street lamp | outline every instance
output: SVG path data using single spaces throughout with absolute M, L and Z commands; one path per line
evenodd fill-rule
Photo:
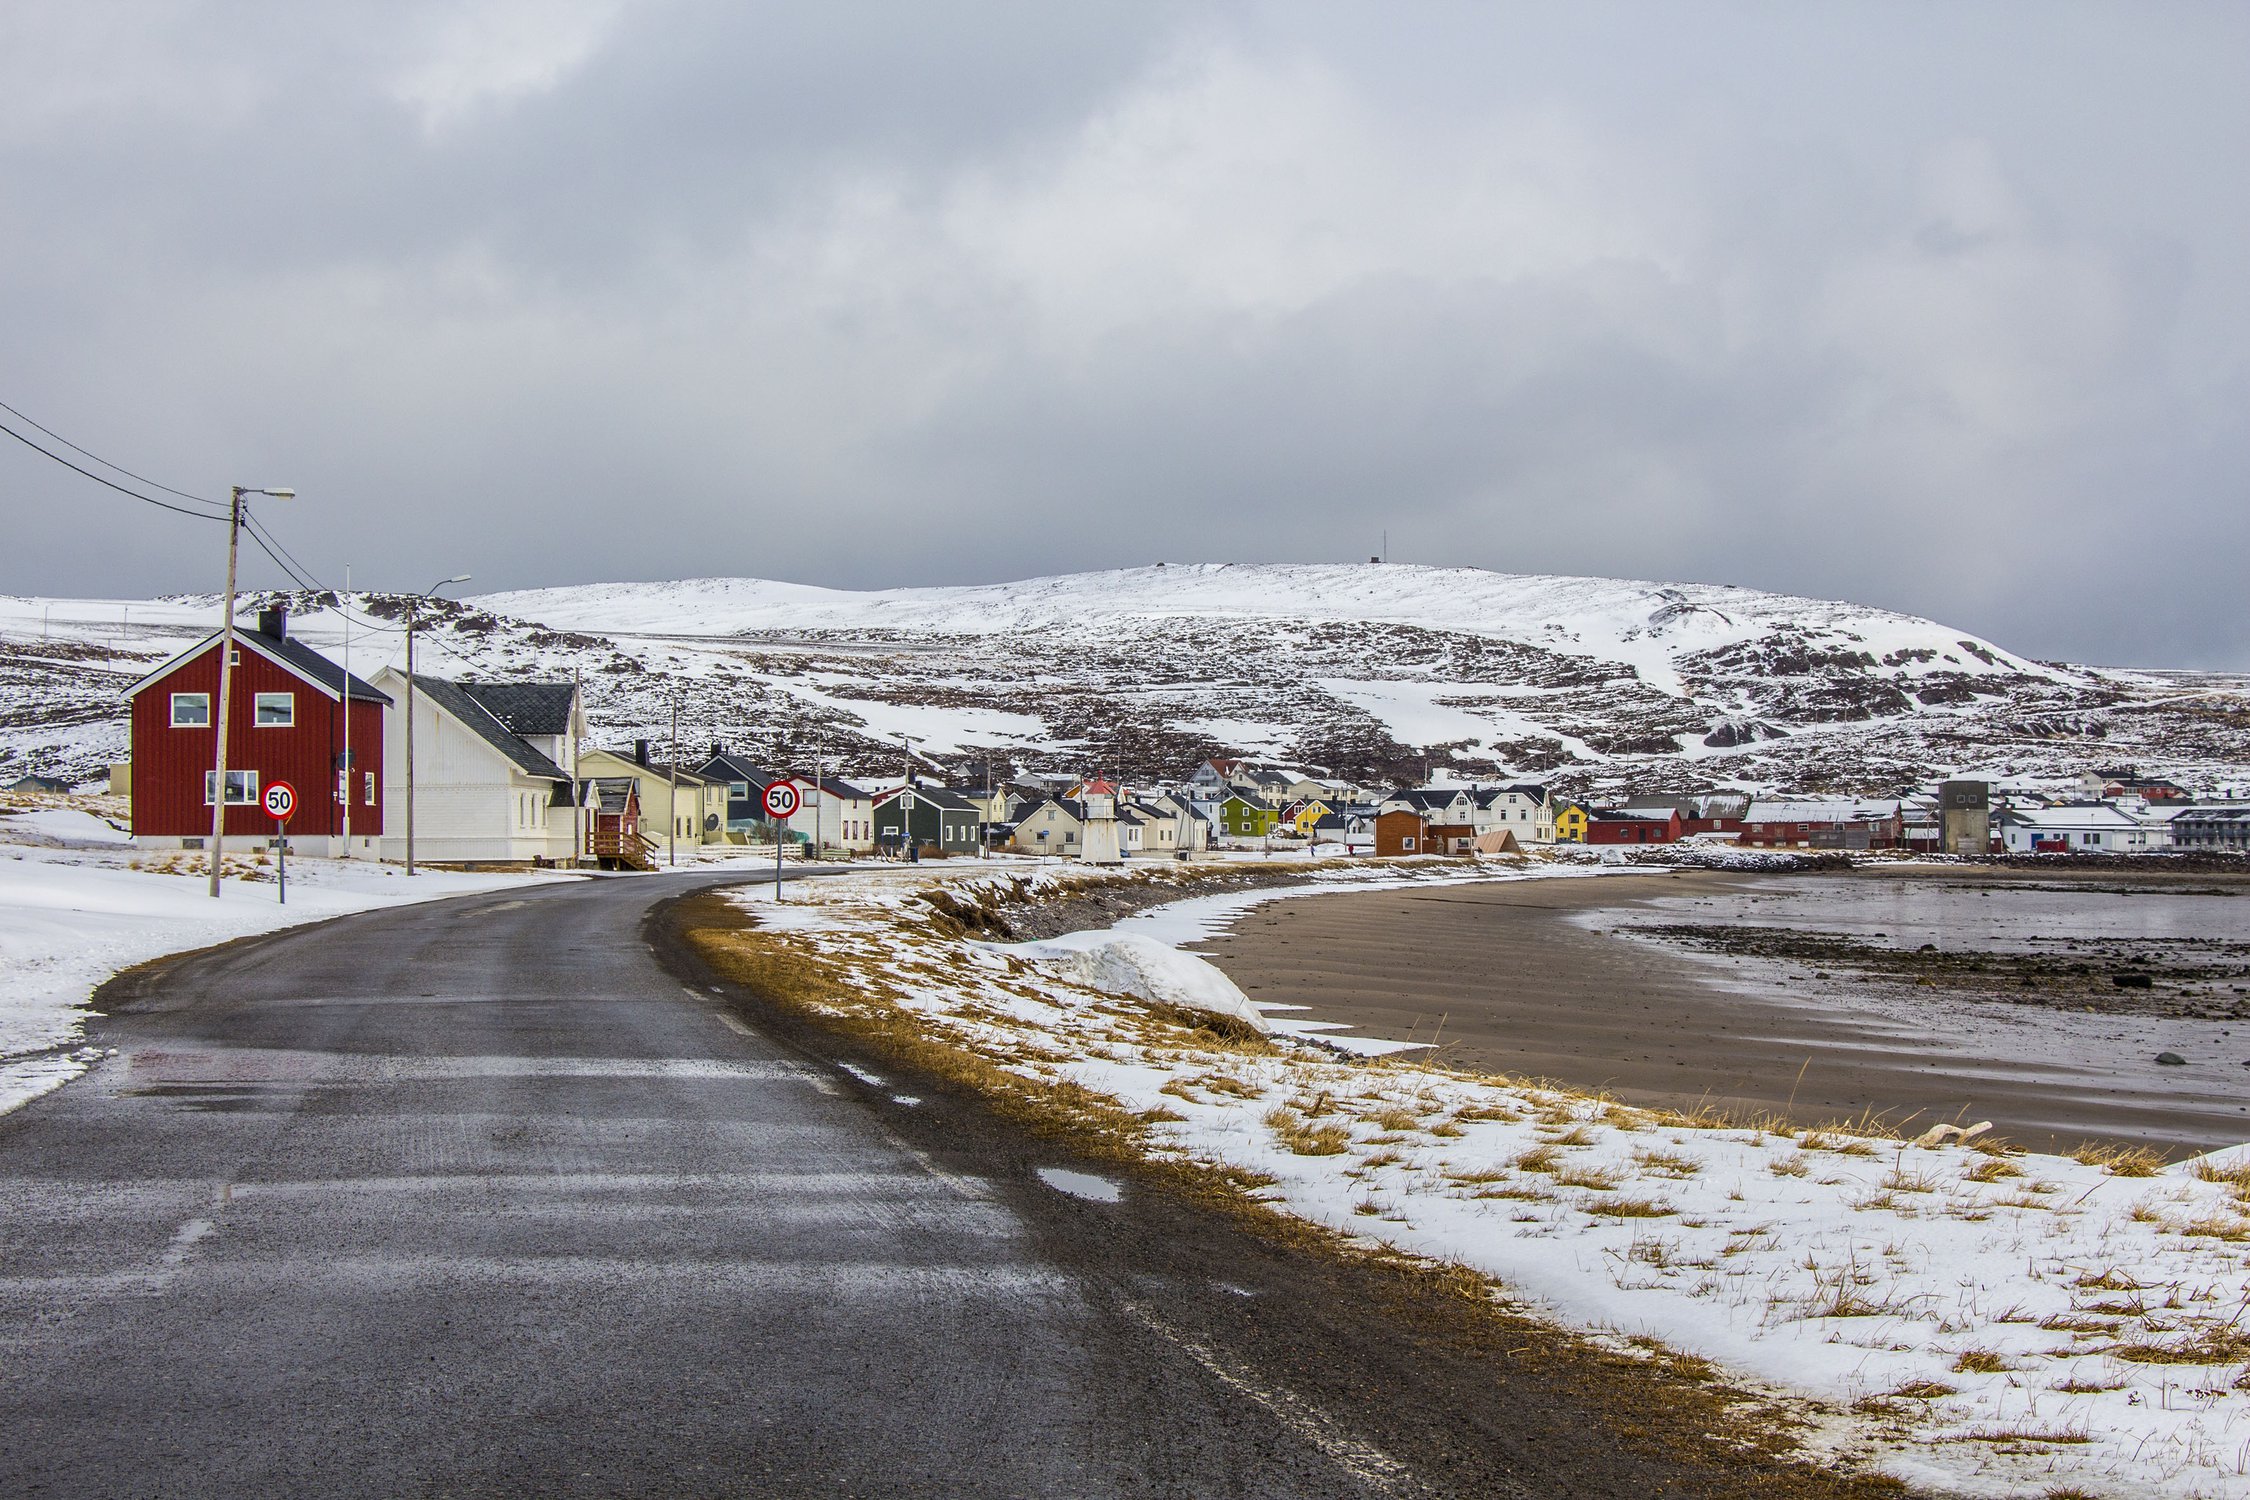
M 229 539 L 218 700 L 214 726 L 216 741 L 213 796 L 213 828 L 210 847 L 208 893 L 213 899 L 220 896 L 225 811 L 227 804 L 228 746 L 232 662 L 235 652 L 235 618 L 239 531 L 243 521 L 245 496 L 260 495 L 286 501 L 295 497 L 294 488 L 280 487 L 263 488 L 234 486 L 230 488 Z
M 471 580 L 471 575 L 463 574 L 439 580 L 428 589 L 413 597 L 408 608 L 405 630 L 406 660 L 406 812 L 405 873 L 410 877 L 414 875 L 414 820 L 415 798 L 414 767 L 414 637 L 420 603 L 435 596 L 441 588 Z

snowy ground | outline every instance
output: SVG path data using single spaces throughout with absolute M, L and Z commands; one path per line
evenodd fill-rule
M 279 904 L 271 865 L 230 856 L 221 899 L 211 900 L 194 856 L 143 855 L 108 821 L 80 808 L 56 805 L 12 811 L 0 806 L 0 1114 L 13 1109 L 83 1072 L 92 1056 L 83 1039 L 90 995 L 109 976 L 138 962 L 247 935 L 368 909 L 566 877 L 426 872 L 409 879 L 396 867 L 330 860 L 292 859 L 286 905 Z
M 1655 1113 L 1563 1091 L 1458 1074 L 1396 1056 L 1374 1059 L 1329 1051 L 1269 1007 L 1260 1022 L 1278 1048 L 1200 1045 L 1184 1029 L 1152 1026 L 1133 996 L 1242 1015 L 1259 1011 L 1214 967 L 1172 948 L 1257 903 L 1296 894 L 1266 891 L 1186 901 L 1059 944 L 1007 945 L 944 938 L 930 929 L 913 871 L 827 882 L 777 909 L 766 892 L 736 897 L 785 940 L 844 961 L 839 971 L 896 993 L 928 1022 L 1025 1076 L 1084 1085 L 1151 1119 L 1156 1150 L 1261 1173 L 1273 1204 L 1355 1238 L 1477 1268 L 1567 1323 L 1629 1342 L 1642 1337 L 1716 1361 L 1743 1382 L 1811 1398 L 1814 1447 L 1862 1456 L 1909 1482 L 1975 1495 L 2250 1496 L 2250 1395 L 2237 1385 L 2250 1363 L 2250 1148 L 2164 1169 L 2141 1159 L 2079 1159 Z M 1397 882 L 1399 868 L 1330 865 L 1325 885 Z

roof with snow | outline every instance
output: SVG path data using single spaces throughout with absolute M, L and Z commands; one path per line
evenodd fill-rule
M 1879 821 L 1900 815 L 1901 808 L 1898 800 L 1757 800 L 1753 799 L 1744 815 L 1744 821 L 1752 823 L 1842 823 Z

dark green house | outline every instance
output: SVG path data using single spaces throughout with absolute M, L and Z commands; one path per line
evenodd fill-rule
M 906 830 L 911 830 L 911 845 L 923 854 L 975 854 L 982 848 L 982 819 L 978 807 L 958 794 L 942 788 L 916 787 L 910 792 L 895 788 L 875 801 L 871 820 L 876 846 L 879 852 L 899 854 L 907 847 Z M 912 804 L 910 810 L 901 806 L 910 796 Z

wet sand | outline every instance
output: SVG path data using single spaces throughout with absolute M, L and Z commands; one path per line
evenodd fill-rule
M 1779 1112 L 1804 1125 L 1874 1114 L 1901 1126 L 1991 1119 L 1997 1133 L 2039 1150 L 2096 1140 L 2152 1144 L 2181 1155 L 2250 1139 L 2250 1025 L 2186 1018 L 2096 1014 L 1976 1001 L 1805 971 L 1805 965 L 1695 952 L 1625 932 L 1696 900 L 1731 912 L 1817 878 L 1680 871 L 1311 897 L 1258 906 L 1200 949 L 1261 1004 L 1307 1006 L 1304 1015 L 1372 1035 L 1434 1043 L 1450 1065 L 1605 1090 L 1634 1103 Z M 1868 884 L 1870 906 L 1910 888 Z M 2189 1057 L 2185 1068 L 2155 1064 L 2162 1049 Z M 1868 883 L 1918 878 L 1904 874 L 1843 877 Z M 1838 877 L 1825 877 L 1820 896 L 1834 903 Z M 2009 879 L 1990 882 L 2004 903 Z M 2129 894 L 2106 897 L 2132 910 Z

